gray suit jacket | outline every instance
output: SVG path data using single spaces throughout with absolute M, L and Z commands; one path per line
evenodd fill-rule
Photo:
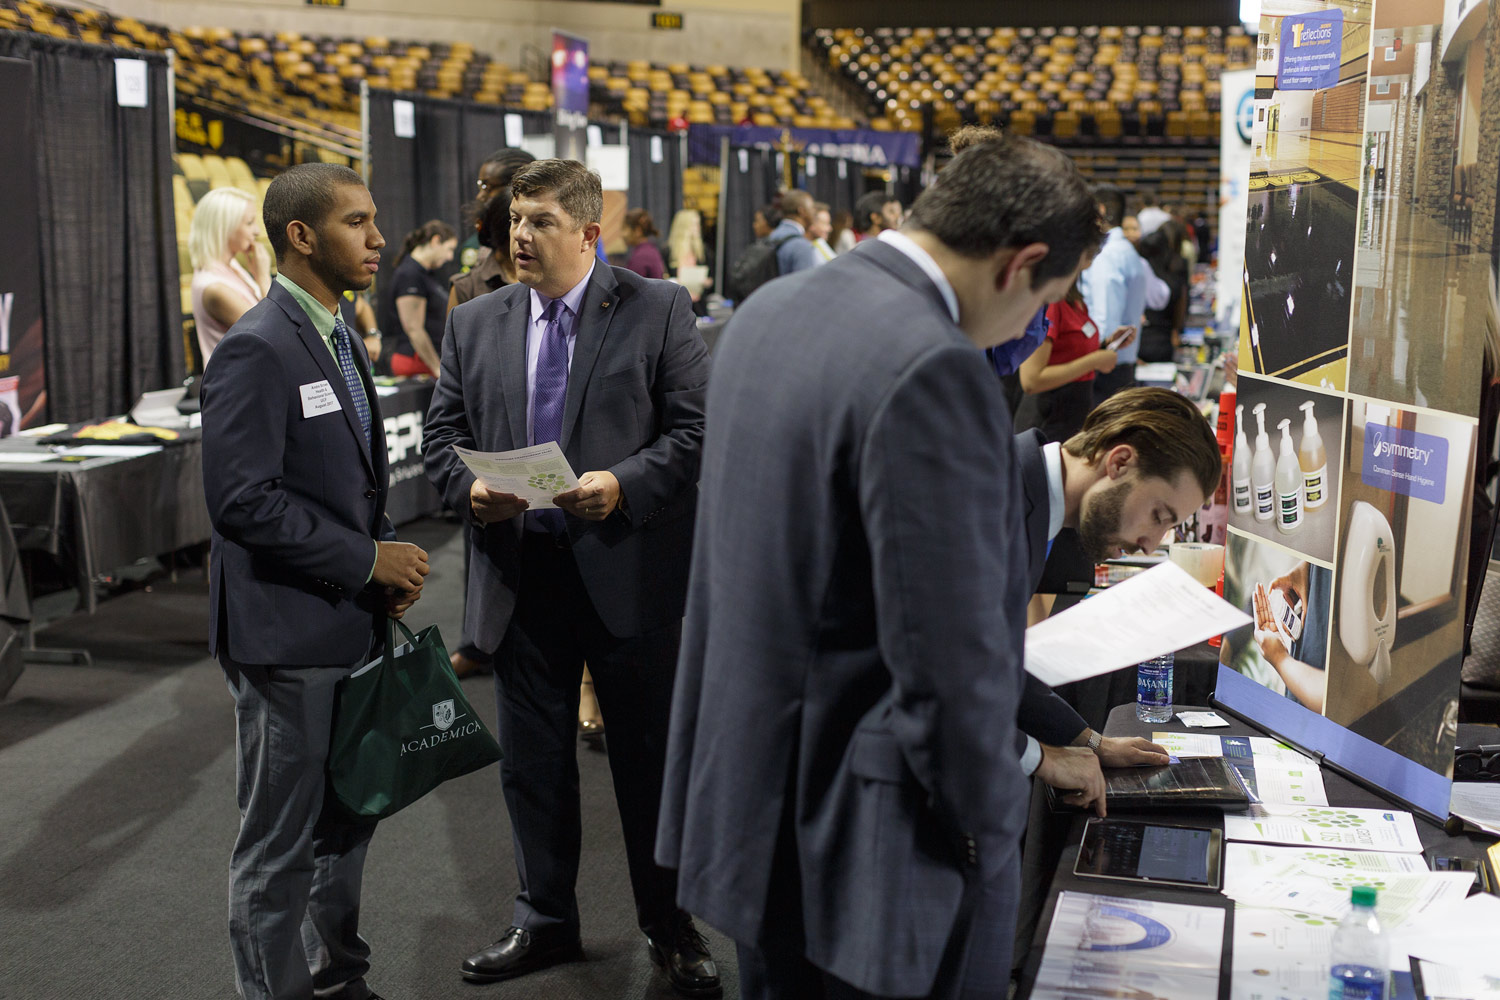
M 364 658 L 385 600 L 366 584 L 375 561 L 375 538 L 395 539 L 384 509 L 388 482 L 386 444 L 379 406 L 362 341 L 352 338 L 352 348 L 372 414 L 372 446 L 367 446 L 345 379 L 310 319 L 289 292 L 274 282 L 267 296 L 236 323 L 214 351 L 201 383 L 205 493 L 213 529 L 210 569 L 210 652 L 244 664 L 301 665 L 348 665 Z M 340 410 L 305 417 L 299 387 L 326 380 L 340 403 Z
M 709 361 L 685 288 L 598 263 L 582 300 L 567 388 L 560 446 L 576 473 L 608 469 L 619 479 L 626 506 L 599 523 L 566 517 L 573 552 L 592 603 L 606 627 L 617 637 L 635 636 L 681 618 L 691 543 L 703 424 L 703 397 Z M 473 520 L 469 496 L 474 477 L 452 449 L 456 445 L 491 453 L 527 446 L 527 334 L 530 288 L 516 283 L 460 305 L 450 313 L 442 348 L 441 371 L 424 428 L 425 470 L 450 507 L 474 525 L 465 629 L 482 651 L 493 652 L 502 639 L 514 608 L 520 570 L 519 532 L 514 521 L 484 526 Z
M 768 914 L 800 913 L 807 959 L 860 989 L 886 996 L 929 992 L 970 880 L 990 882 L 1012 867 L 1030 789 L 1019 769 L 1014 727 L 1021 687 L 1027 556 L 1011 426 L 1000 386 L 984 357 L 954 325 L 936 287 L 915 264 L 890 245 L 870 241 L 827 265 L 768 284 L 735 312 L 715 356 L 689 602 L 674 701 L 656 859 L 679 870 L 679 903 L 742 942 L 766 940 Z M 768 877 L 783 821 L 792 831 L 801 892 Z

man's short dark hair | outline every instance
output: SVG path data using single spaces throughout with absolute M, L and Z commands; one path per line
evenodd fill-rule
M 580 227 L 602 221 L 603 206 L 602 183 L 598 174 L 590 170 L 577 160 L 543 159 L 527 165 L 516 173 L 511 182 L 512 196 L 519 198 L 533 198 L 547 193 L 556 199 L 560 206 Z
M 508 189 L 503 189 L 482 205 L 479 211 L 477 237 L 480 244 L 505 255 L 503 259 L 509 260 L 510 217 L 512 197 Z
M 494 166 L 500 170 L 501 174 L 499 182 L 501 186 L 505 186 L 521 168 L 535 161 L 535 156 L 526 150 L 508 147 L 502 147 L 491 154 L 481 163 L 480 172 L 486 167 Z
M 861 196 L 856 203 L 854 211 L 854 226 L 860 233 L 869 233 L 872 228 L 872 216 L 875 224 L 884 227 L 883 214 L 884 205 L 896 199 L 884 191 L 870 191 Z
M 282 261 L 290 248 L 286 233 L 287 225 L 298 220 L 317 230 L 336 206 L 335 188 L 345 185 L 366 186 L 358 173 L 346 166 L 324 163 L 306 163 L 292 167 L 275 178 L 267 188 L 263 208 L 263 223 L 276 260 Z
M 769 202 L 758 208 L 757 212 L 761 215 L 767 226 L 773 229 L 777 227 L 783 219 L 782 211 L 773 203 Z
M 812 215 L 814 202 L 811 195 L 800 189 L 792 189 L 783 193 L 781 197 L 781 209 L 783 217 L 792 216 Z
M 1099 184 L 1094 189 L 1094 197 L 1096 202 L 1101 209 L 1106 223 L 1109 228 L 1120 226 L 1125 215 L 1126 199 L 1123 190 L 1113 184 Z
M 1096 250 L 1101 238 L 1096 203 L 1087 185 L 1070 159 L 1053 147 L 997 130 L 970 128 L 956 132 L 951 143 L 958 152 L 911 208 L 910 225 L 935 236 L 952 251 L 971 258 L 986 258 L 999 249 L 1044 243 L 1050 250 L 1033 271 L 1033 289 L 1045 281 L 1074 272 L 1084 254 Z

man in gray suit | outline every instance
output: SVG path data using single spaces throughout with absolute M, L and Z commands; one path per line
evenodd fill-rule
M 220 660 L 236 702 L 238 799 L 242 820 L 231 859 L 229 925 L 239 991 L 244 1000 L 320 997 L 368 1000 L 369 948 L 358 932 L 362 871 L 374 824 L 352 822 L 325 806 L 325 770 L 338 682 L 366 661 L 385 613 L 399 617 L 417 598 L 428 570 L 426 552 L 397 540 L 385 511 L 389 473 L 378 400 L 361 338 L 351 335 L 337 311 L 342 292 L 369 287 L 385 242 L 374 222 L 375 208 L 360 176 L 346 167 L 308 163 L 282 173 L 265 192 L 264 221 L 280 272 L 267 297 L 243 315 L 214 350 L 202 383 L 204 490 L 213 527 L 210 563 L 210 652 Z
M 656 858 L 679 869 L 679 902 L 737 940 L 743 997 L 1006 996 L 1016 895 L 1017 849 L 1028 793 L 1014 726 L 1021 697 L 1028 558 L 1012 429 L 1001 388 L 981 349 L 1018 337 L 1041 306 L 1062 296 L 1100 237 L 1095 200 L 1066 156 L 1029 140 L 986 133 L 954 137 L 964 147 L 915 203 L 909 222 L 822 267 L 768 284 L 736 312 L 721 343 L 710 388 L 697 534 Z M 1039 761 L 1043 779 L 1076 788 L 1053 769 L 1093 754 L 1069 748 Z
M 675 906 L 675 876 L 652 858 L 674 671 L 680 639 L 700 458 L 708 358 L 686 289 L 595 261 L 603 202 L 599 178 L 576 161 L 542 160 L 519 171 L 512 181 L 511 240 L 519 282 L 454 308 L 443 343 L 442 368 L 424 430 L 427 473 L 447 502 L 473 525 L 465 629 L 481 652 L 494 654 L 504 795 L 512 826 L 520 887 L 509 928 L 495 943 L 464 960 L 461 974 L 472 983 L 505 980 L 580 955 L 580 921 L 575 893 L 581 834 L 576 728 L 581 672 L 587 661 L 608 733 L 610 762 L 638 915 L 651 956 L 679 992 L 705 997 L 720 992 L 716 968 L 690 918 Z M 523 499 L 489 491 L 456 456 L 455 447 L 501 452 L 556 440 L 581 482 L 555 498 L 560 510 L 528 511 Z

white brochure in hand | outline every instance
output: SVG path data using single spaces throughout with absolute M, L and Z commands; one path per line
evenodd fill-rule
M 554 509 L 553 496 L 579 486 L 578 479 L 556 442 L 547 443 L 506 452 L 492 453 L 479 452 L 455 446 L 454 451 L 481 482 L 493 492 L 512 494 L 527 501 L 531 510 Z
M 1252 622 L 1248 616 L 1207 589 L 1175 563 L 1164 562 L 1027 629 L 1025 644 L 1025 670 L 1051 686 L 1086 679 L 1175 651 Z

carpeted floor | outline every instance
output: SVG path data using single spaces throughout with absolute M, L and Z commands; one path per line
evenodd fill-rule
M 235 996 L 225 926 L 227 859 L 236 830 L 232 705 L 222 674 L 206 652 L 207 587 L 200 572 L 106 601 L 94 616 L 65 618 L 39 635 L 39 646 L 84 647 L 94 655 L 93 667 L 30 665 L 0 707 L 0 999 L 35 1000 L 118 997 L 205 1000 Z M 373 948 L 371 986 L 393 1000 L 671 997 L 664 980 L 650 963 L 634 915 L 606 757 L 579 749 L 585 825 L 579 895 L 586 960 L 494 986 L 467 986 L 457 975 L 462 957 L 498 936 L 508 924 L 515 879 L 509 827 L 493 767 L 453 782 L 379 826 L 367 860 L 361 928 Z M 456 525 L 431 520 L 408 526 L 401 535 L 427 548 L 434 568 L 423 599 L 407 619 L 415 626 L 434 622 L 456 643 L 461 615 L 462 550 Z M 729 997 L 737 996 L 732 945 L 705 927 Z M 466 680 L 469 697 L 491 726 L 494 720 L 493 682 L 487 677 Z

